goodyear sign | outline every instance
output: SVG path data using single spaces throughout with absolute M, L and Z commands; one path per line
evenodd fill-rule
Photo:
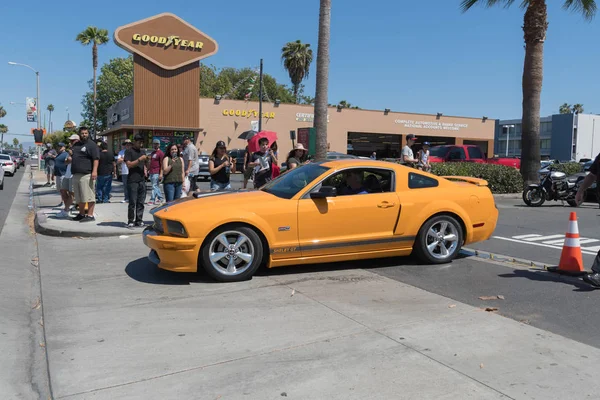
M 233 116 L 250 118 L 251 117 L 258 117 L 259 113 L 257 110 L 246 110 L 224 109 L 221 113 L 225 116 Z M 275 118 L 275 112 L 263 112 L 262 117 L 264 118 L 268 118 L 272 119 Z
M 202 50 L 204 43 L 201 41 L 196 41 L 192 40 L 182 39 L 178 36 L 174 35 L 168 36 L 169 37 L 135 33 L 132 37 L 133 42 L 136 43 L 148 44 L 149 43 L 162 45 L 165 50 L 171 47 L 184 50 Z

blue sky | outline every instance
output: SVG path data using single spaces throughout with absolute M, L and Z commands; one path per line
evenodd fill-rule
M 381 0 L 368 2 L 355 0 L 333 0 L 329 102 L 347 101 L 362 108 L 400 111 L 497 118 L 518 118 L 521 114 L 521 80 L 524 49 L 521 29 L 523 12 L 519 7 L 486 9 L 478 7 L 464 14 L 459 11 L 460 0 L 403 1 Z M 110 35 L 119 26 L 163 12 L 173 12 L 217 40 L 220 52 L 204 61 L 219 67 L 255 67 L 263 57 L 265 71 L 284 83 L 290 82 L 280 60 L 280 48 L 287 42 L 299 39 L 312 44 L 316 57 L 319 0 L 307 0 L 297 2 L 276 0 L 192 2 L 170 2 L 151 0 L 135 2 L 105 0 L 93 7 L 87 2 L 62 0 L 58 2 L 34 0 L 24 4 L 9 0 L 2 5 L 0 53 L 0 102 L 9 113 L 1 122 L 7 125 L 12 133 L 27 134 L 35 124 L 26 122 L 24 105 L 9 102 L 25 103 L 25 96 L 35 97 L 35 75 L 29 69 L 7 65 L 8 60 L 29 64 L 41 71 L 41 107 L 51 102 L 56 108 L 53 118 L 58 129 L 67 118 L 67 106 L 72 120 L 81 121 L 81 98 L 92 75 L 91 48 L 76 43 L 74 37 L 89 24 L 109 29 Z M 561 10 L 562 1 L 551 0 L 549 6 L 549 29 L 545 51 L 545 77 L 542 98 L 542 116 L 554 113 L 563 102 L 584 104 L 586 112 L 600 113 L 600 81 L 595 77 L 600 55 L 596 38 L 600 37 L 600 25 L 597 21 L 585 22 L 579 15 Z M 128 55 L 111 41 L 99 51 L 100 66 L 112 58 Z M 316 63 L 305 86 L 307 94 L 314 94 Z M 21 142 L 28 142 L 28 137 L 18 137 Z

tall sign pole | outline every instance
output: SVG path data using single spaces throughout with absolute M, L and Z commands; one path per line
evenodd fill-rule
M 259 114 L 258 131 L 261 132 L 262 130 L 262 115 L 263 89 L 263 59 L 261 59 L 260 62 L 259 84 Z

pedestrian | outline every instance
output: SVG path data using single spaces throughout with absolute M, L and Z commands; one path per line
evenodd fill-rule
M 308 152 L 304 147 L 302 143 L 297 143 L 288 155 L 286 162 L 287 170 L 291 170 L 303 164 L 307 161 L 306 158 Z
M 58 144 L 58 153 L 55 159 L 54 174 L 56 178 L 56 186 L 61 196 L 61 200 L 65 208 L 55 215 L 59 218 L 67 218 L 69 215 L 69 209 L 71 205 L 70 196 L 68 191 L 69 187 L 67 185 L 66 189 L 63 189 L 63 181 L 66 180 L 65 176 L 67 172 L 67 159 L 69 158 L 69 154 L 66 150 L 66 145 L 62 142 Z
M 243 188 L 246 189 L 247 187 L 248 181 L 252 178 L 253 172 L 253 168 L 248 166 L 252 158 L 252 154 L 249 150 L 248 144 L 245 148 L 244 156 L 243 169 L 243 174 L 244 178 L 243 183 Z
M 228 156 L 226 146 L 223 141 L 218 141 L 209 160 L 209 171 L 211 175 L 211 180 L 210 187 L 211 191 L 224 190 L 231 190 L 230 178 L 230 174 L 235 172 L 235 162 Z
M 52 147 L 52 143 L 47 143 L 46 146 L 47 147 L 44 151 L 41 158 L 45 161 L 45 170 L 47 178 L 47 182 L 44 186 L 55 186 L 55 173 L 54 168 L 55 164 L 55 160 L 57 153 Z
M 162 164 L 164 159 L 165 155 L 160 148 L 160 139 L 153 139 L 153 150 L 150 156 L 149 171 L 149 175 L 152 185 L 152 189 L 150 201 L 148 203 L 149 205 L 156 204 L 162 204 L 164 199 L 160 188 L 159 183 L 163 178 Z
M 180 198 L 182 193 L 182 186 L 185 178 L 184 173 L 183 159 L 181 158 L 181 154 L 178 147 L 175 143 L 170 143 L 166 149 L 166 155 L 163 160 L 163 184 L 166 200 L 167 203 Z
M 144 226 L 143 220 L 144 206 L 146 196 L 145 167 L 148 157 L 141 148 L 144 142 L 144 137 L 136 133 L 131 149 L 126 150 L 124 159 L 129 170 L 128 183 L 129 202 L 128 211 L 128 221 L 127 226 L 131 228 L 136 226 L 140 228 Z
M 77 209 L 77 206 L 75 202 L 73 183 L 72 164 L 72 159 L 73 153 L 72 148 L 75 143 L 80 140 L 79 136 L 76 134 L 69 136 L 70 148 L 65 151 L 69 154 L 65 162 L 67 163 L 66 172 L 61 183 L 61 189 L 65 191 L 68 196 L 69 204 L 72 208 L 68 208 L 66 203 L 65 206 L 65 210 L 69 212 L 72 209 Z
M 185 170 L 185 176 L 189 178 L 190 184 L 189 193 L 192 194 L 196 191 L 197 187 L 197 177 L 199 170 L 199 164 L 198 153 L 197 149 L 191 141 L 190 137 L 186 135 L 183 138 L 183 147 L 184 149 L 182 155 L 183 155 Z
M 113 175 L 116 179 L 116 164 L 114 156 L 112 152 L 108 150 L 108 146 L 106 142 L 100 141 L 100 157 L 98 169 L 98 177 L 96 187 L 96 203 L 110 203 L 110 195 L 112 188 Z
M 272 174 L 272 179 L 274 179 L 280 175 L 280 169 L 278 159 L 278 145 L 276 141 L 272 143 L 270 148 L 272 152 L 273 157 Z
M 375 160 L 377 159 L 377 155 L 375 151 L 371 154 L 370 159 Z
M 89 139 L 89 132 L 87 127 L 83 126 L 79 128 L 79 134 L 80 140 L 74 143 L 72 147 L 73 153 L 72 160 L 73 185 L 75 196 L 75 200 L 78 205 L 78 215 L 72 220 L 82 222 L 90 222 L 95 221 L 94 213 L 95 203 L 95 185 L 98 174 L 99 154 L 99 150 L 95 143 Z M 88 211 L 86 216 L 85 212 L 85 204 L 88 203 Z
M 428 143 L 426 140 L 423 144 L 423 148 L 422 149 L 418 151 L 417 157 L 418 161 L 418 169 L 422 170 L 426 172 L 430 172 L 431 171 L 431 167 L 429 159 L 430 155 L 430 150 L 429 152 L 430 145 L 429 141 Z
M 117 161 L 117 165 L 121 167 L 121 175 L 122 183 L 124 194 L 124 200 L 121 201 L 121 203 L 128 203 L 129 201 L 128 184 L 127 186 L 129 170 L 126 163 L 124 160 L 125 152 L 132 147 L 132 143 L 130 139 L 126 139 L 122 144 L 122 150 L 118 152 Z
M 272 151 L 269 146 L 269 139 L 262 137 L 259 141 L 260 150 L 252 154 L 251 162 L 249 163 L 249 167 L 254 168 L 254 188 L 259 188 L 272 180 L 272 166 L 274 162 L 274 158 L 272 154 Z
M 587 175 L 581 184 L 576 194 L 575 200 L 578 205 L 582 203 L 585 197 L 586 190 L 595 183 L 598 185 L 600 184 L 600 154 L 598 154 L 591 166 Z M 595 287 L 600 288 L 600 250 L 599 250 L 592 265 L 592 274 L 588 274 L 583 276 L 584 281 Z
M 414 154 L 412 148 L 417 138 L 412 133 L 406 136 L 407 142 L 406 146 L 402 149 L 401 156 L 402 165 L 403 164 L 407 166 L 414 167 L 418 161 L 414 158 Z

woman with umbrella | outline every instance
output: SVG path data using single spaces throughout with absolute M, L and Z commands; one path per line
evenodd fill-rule
M 307 155 L 308 151 L 304 147 L 302 143 L 297 143 L 294 147 L 289 153 L 286 161 L 288 170 L 291 170 L 307 162 Z

